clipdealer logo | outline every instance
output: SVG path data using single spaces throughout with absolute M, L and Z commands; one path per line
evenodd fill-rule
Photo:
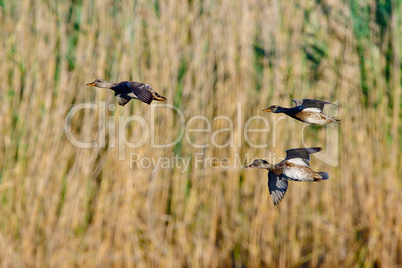
M 242 117 L 243 112 L 241 102 L 237 103 L 237 114 L 235 119 L 225 115 L 220 115 L 210 119 L 202 115 L 196 115 L 186 119 L 183 113 L 179 108 L 169 104 L 154 104 L 150 106 L 150 111 L 148 119 L 139 115 L 123 116 L 107 116 L 108 110 L 112 112 L 116 110 L 116 105 L 112 104 L 106 105 L 105 101 L 98 104 L 88 103 L 78 104 L 70 109 L 65 119 L 64 129 L 67 139 L 76 147 L 85 149 L 96 148 L 105 148 L 107 143 L 108 148 L 118 148 L 118 154 L 119 160 L 126 160 L 127 148 L 137 149 L 143 146 L 149 146 L 154 149 L 164 149 L 172 147 L 178 143 L 184 141 L 195 150 L 213 147 L 219 149 L 241 147 L 245 143 L 252 148 L 275 148 L 280 138 L 278 134 L 278 124 L 286 122 L 287 116 L 283 114 L 274 117 L 271 124 L 265 116 L 253 116 L 244 121 Z M 165 168 L 174 168 L 178 166 L 181 160 L 182 165 L 187 167 L 191 164 L 196 167 L 196 160 L 201 156 L 195 154 L 189 159 L 184 159 L 180 156 L 159 157 L 158 159 L 149 159 L 136 153 L 130 153 L 130 167 L 147 168 L 156 167 Z M 88 109 L 98 112 L 98 133 L 97 138 L 91 141 L 82 141 L 74 135 L 73 128 L 80 128 L 73 124 L 73 118 L 79 118 Z M 338 136 L 339 128 L 338 124 L 331 124 L 320 127 L 326 131 L 326 140 L 324 144 L 314 145 L 326 148 L 326 153 L 317 153 L 312 156 L 332 166 L 338 166 Z M 166 137 L 165 133 L 156 127 L 157 115 L 163 113 L 174 116 L 176 123 L 175 136 L 161 143 L 161 136 Z M 240 159 L 240 155 L 217 159 L 212 156 L 203 156 L 203 162 L 210 168 L 218 166 L 225 168 L 228 164 L 228 159 Z M 312 147 L 307 145 L 304 137 L 305 129 L 312 126 L 301 122 L 301 131 L 294 134 L 299 136 L 301 144 L 305 147 Z M 140 135 L 136 136 L 136 141 L 129 141 L 126 135 L 127 130 L 131 127 L 139 128 Z M 254 133 L 269 136 L 270 143 L 259 143 L 249 137 Z M 195 134 L 205 135 L 208 141 L 203 143 L 193 138 Z M 222 121 L 225 127 L 213 130 L 212 126 L 215 121 Z M 250 127 L 250 125 L 257 120 L 264 127 L 255 129 Z M 232 160 L 229 166 L 233 168 L 242 168 L 234 163 L 242 162 Z M 223 142 L 217 138 L 219 134 L 224 134 L 227 139 Z M 194 127 L 202 122 L 203 127 Z M 271 154 L 268 150 L 267 155 Z

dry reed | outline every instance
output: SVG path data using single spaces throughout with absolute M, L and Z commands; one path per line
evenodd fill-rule
M 381 2 L 297 1 L 213 1 L 185 0 L 127 1 L 25 1 L 0 1 L 0 91 L 0 121 L 2 142 L 0 146 L 0 261 L 1 267 L 36 266 L 128 266 L 208 267 L 227 266 L 323 266 L 327 267 L 374 266 L 392 267 L 401 264 L 402 220 L 401 202 L 400 77 L 399 39 L 401 30 L 394 1 L 385 28 L 377 23 Z M 184 139 L 176 145 L 165 149 L 152 148 L 150 141 L 138 149 L 126 148 L 126 161 L 119 160 L 119 149 L 111 147 L 108 131 L 106 148 L 81 149 L 70 143 L 64 132 L 64 119 L 73 105 L 84 103 L 114 103 L 113 94 L 105 90 L 84 87 L 97 77 L 114 81 L 131 80 L 147 82 L 183 112 L 186 122 L 193 116 L 202 115 L 210 120 L 213 132 L 229 126 L 226 120 L 212 120 L 221 115 L 233 119 L 234 147 L 196 149 Z M 253 143 L 269 142 L 267 148 L 252 148 L 238 132 L 250 117 L 261 114 L 272 126 L 279 116 L 260 112 L 271 104 L 290 106 L 292 98 L 314 98 L 339 102 L 339 117 L 343 121 L 334 128 L 338 135 L 339 163 L 335 168 L 313 157 L 312 168 L 330 173 L 330 180 L 320 183 L 292 183 L 284 200 L 277 206 L 273 207 L 266 185 L 266 172 L 237 169 L 197 168 L 194 163 L 186 170 L 175 168 L 157 170 L 130 168 L 129 153 L 151 158 L 175 155 L 188 159 L 198 153 L 234 161 L 236 156 L 265 157 L 271 152 L 282 158 L 286 149 L 302 146 L 300 131 L 302 123 L 287 118 L 279 121 L 275 132 L 250 134 Z M 85 141 L 97 140 L 100 109 L 88 109 L 72 120 L 74 135 Z M 168 141 L 178 136 L 180 119 L 175 112 L 158 108 L 156 115 L 156 142 Z M 149 119 L 152 108 L 138 102 L 132 102 L 127 106 L 105 111 L 107 119 L 136 114 Z M 308 127 L 305 131 L 305 143 L 314 146 L 327 146 L 327 128 Z M 136 141 L 143 131 L 135 123 L 127 125 L 127 140 Z M 196 144 L 211 143 L 211 135 L 193 133 L 191 139 Z M 226 132 L 215 137 L 220 145 L 229 141 Z M 249 127 L 262 128 L 262 121 L 254 121 Z M 206 126 L 199 121 L 193 125 Z

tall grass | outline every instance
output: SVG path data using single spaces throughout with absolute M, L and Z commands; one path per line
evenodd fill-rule
M 376 266 L 391 267 L 402 263 L 401 159 L 400 120 L 400 47 L 401 25 L 396 1 L 215 1 L 183 0 L 127 1 L 26 1 L 0 1 L 0 112 L 0 266 L 5 267 L 32 266 L 277 266 Z M 114 81 L 133 80 L 148 83 L 182 111 L 186 120 L 196 115 L 206 116 L 211 122 L 213 131 L 228 127 L 227 120 L 212 120 L 221 115 L 233 118 L 233 147 L 196 149 L 184 139 L 174 146 L 162 149 L 152 148 L 150 141 L 138 149 L 126 148 L 126 161 L 119 160 L 119 150 L 110 143 L 115 139 L 107 130 L 105 148 L 80 149 L 69 142 L 64 131 L 64 121 L 72 106 L 82 103 L 115 103 L 111 91 L 84 87 L 96 77 Z M 193 163 L 187 171 L 177 168 L 159 170 L 130 168 L 130 152 L 152 158 L 177 155 L 187 159 L 201 153 L 208 157 L 228 157 L 233 164 L 236 153 L 242 157 L 263 157 L 273 153 L 282 158 L 286 149 L 303 146 L 300 133 L 302 123 L 287 118 L 277 123 L 276 140 L 273 132 L 249 135 L 254 143 L 268 142 L 268 148 L 252 148 L 238 132 L 251 116 L 260 115 L 266 117 L 272 127 L 278 116 L 260 112 L 271 104 L 289 106 L 292 98 L 314 98 L 339 102 L 339 166 L 333 167 L 313 158 L 311 163 L 314 170 L 330 172 L 330 180 L 320 183 L 292 183 L 284 200 L 277 207 L 273 206 L 267 188 L 266 172 L 237 169 L 199 168 Z M 85 141 L 98 139 L 100 109 L 85 109 L 72 122 L 74 135 Z M 158 143 L 174 139 L 180 133 L 180 117 L 175 112 L 159 107 L 156 111 L 156 138 Z M 149 120 L 151 108 L 137 101 L 111 111 L 106 109 L 106 118 L 118 122 L 120 116 L 140 115 Z M 313 146 L 326 146 L 327 127 L 305 129 L 305 142 Z M 136 123 L 126 127 L 127 140 L 135 142 L 143 131 Z M 211 135 L 194 133 L 191 137 L 195 144 L 211 143 Z M 228 134 L 222 133 L 215 137 L 221 145 L 227 142 Z M 249 127 L 262 128 L 262 121 L 255 121 Z

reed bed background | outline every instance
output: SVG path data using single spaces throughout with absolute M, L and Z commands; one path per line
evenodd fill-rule
M 402 264 L 401 145 L 400 49 L 401 23 L 398 1 L 278 1 L 182 0 L 128 1 L 0 1 L 0 112 L 0 263 L 1 267 L 120 266 L 215 267 L 219 266 L 344 267 L 357 266 L 392 267 Z M 220 145 L 232 140 L 235 146 L 195 148 L 184 138 L 176 145 L 166 148 L 153 148 L 150 138 L 141 148 L 126 148 L 125 160 L 119 160 L 119 148 L 106 125 L 106 146 L 86 149 L 76 147 L 67 139 L 64 128 L 66 115 L 75 104 L 90 103 L 115 104 L 113 92 L 84 86 L 96 78 L 115 81 L 130 80 L 146 82 L 167 98 L 168 102 L 182 111 L 187 122 L 194 116 L 204 116 L 210 120 L 213 131 L 230 127 L 226 119 L 213 119 L 222 115 L 233 119 L 233 137 L 224 131 L 214 137 Z M 320 183 L 291 183 L 285 199 L 275 208 L 267 191 L 267 172 L 232 167 L 236 157 L 283 157 L 287 148 L 303 147 L 300 122 L 260 111 L 272 104 L 290 106 L 292 98 L 315 98 L 339 103 L 339 110 L 332 108 L 327 113 L 338 115 L 342 122 L 328 127 L 305 127 L 304 138 L 306 145 L 337 149 L 334 166 L 313 157 L 311 163 L 314 170 L 330 172 L 330 180 Z M 149 123 L 152 107 L 133 101 L 114 110 L 86 109 L 76 115 L 71 123 L 75 137 L 87 141 L 98 140 L 100 119 L 114 120 L 117 125 L 120 116 L 140 115 Z M 130 168 L 130 152 L 151 158 L 176 155 L 194 160 L 198 152 L 208 157 L 229 158 L 232 168 L 201 167 L 192 163 L 189 169 L 173 168 L 160 169 Z M 180 132 L 180 116 L 170 109 L 156 108 L 155 113 L 155 138 L 158 143 L 174 139 Z M 250 133 L 252 143 L 268 143 L 267 148 L 252 148 L 242 133 L 246 121 L 254 115 L 264 116 L 270 124 L 270 133 Z M 134 143 L 144 133 L 137 123 L 129 123 L 125 129 L 126 138 Z M 195 144 L 211 143 L 212 134 L 191 133 L 190 137 Z M 255 120 L 249 127 L 264 128 L 263 120 Z M 193 126 L 205 127 L 206 123 L 199 120 Z

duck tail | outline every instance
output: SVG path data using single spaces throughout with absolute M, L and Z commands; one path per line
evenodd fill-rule
M 340 119 L 334 118 L 332 117 L 327 118 L 330 120 L 327 120 L 331 123 L 335 123 L 340 121 Z
M 315 181 L 328 180 L 329 178 L 329 174 L 326 172 L 317 172 L 317 175 L 321 178 L 316 178 Z
M 155 94 L 154 99 L 158 101 L 166 101 L 167 99 L 159 94 L 155 92 Z

